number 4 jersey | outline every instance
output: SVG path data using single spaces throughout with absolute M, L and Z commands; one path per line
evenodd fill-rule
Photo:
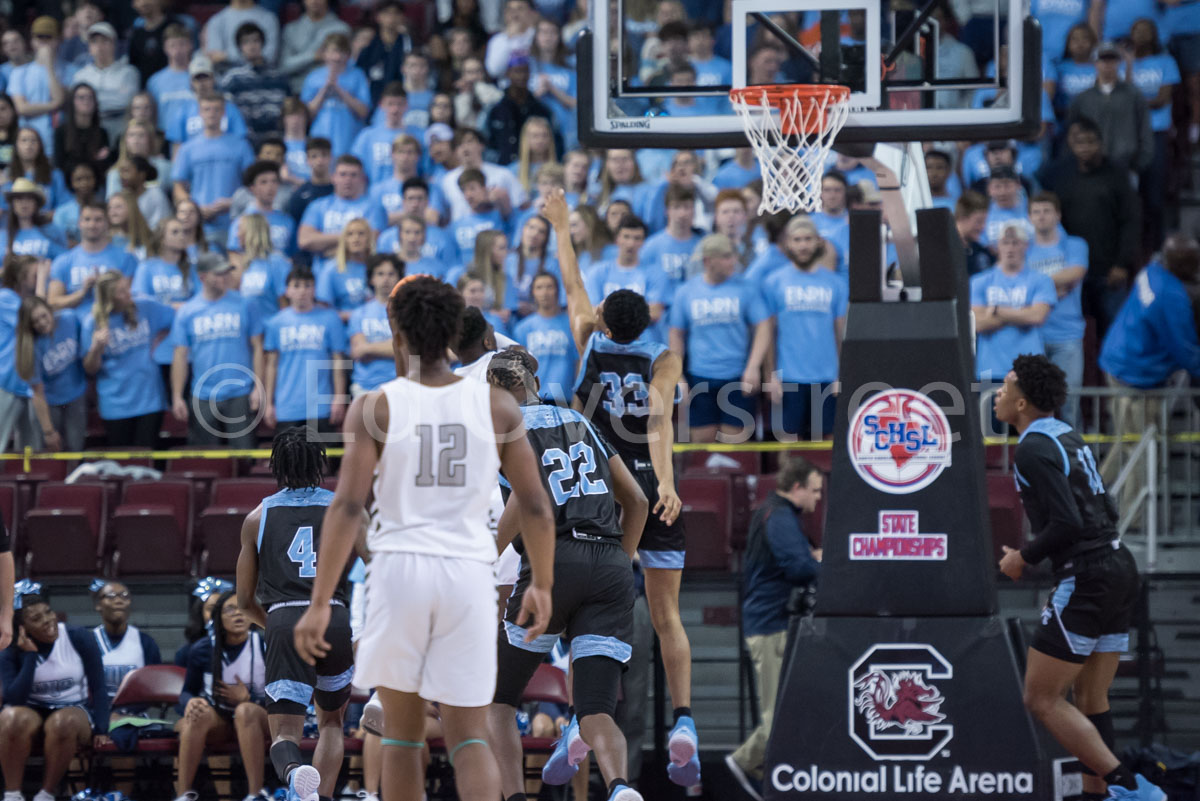
M 276 604 L 309 600 L 315 576 L 322 521 L 334 493 L 320 487 L 301 489 L 283 489 L 263 500 L 257 542 L 259 565 L 257 599 L 264 609 Z M 333 597 L 345 604 L 349 598 L 347 575 L 350 568 L 347 564 Z
M 400 377 L 380 386 L 388 405 L 388 431 L 375 435 L 384 439 L 374 485 L 375 513 L 367 535 L 370 552 L 407 552 L 493 563 L 497 556 L 495 541 L 487 521 L 492 494 L 498 479 L 500 463 L 491 409 L 491 386 L 478 380 L 462 379 L 443 386 L 428 386 Z

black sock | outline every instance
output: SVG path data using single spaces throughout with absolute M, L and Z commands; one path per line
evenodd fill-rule
M 505 801 L 527 801 L 526 793 L 518 793 L 508 797 Z
M 567 711 L 567 717 L 569 721 L 574 718 L 575 714 L 575 708 L 573 705 L 569 705 Z
M 1103 801 L 1110 796 L 1106 793 L 1103 794 L 1099 793 L 1091 793 L 1085 792 L 1080 795 L 1082 801 Z
M 612 782 L 609 783 L 608 790 L 610 796 L 615 790 L 619 786 L 629 786 L 627 780 L 623 778 L 614 778 Z
M 271 745 L 269 753 L 272 764 L 280 780 L 286 783 L 290 769 L 300 765 L 303 761 L 301 750 L 298 743 L 286 739 L 277 741 Z
M 674 707 L 674 719 L 675 723 L 678 723 L 679 719 L 684 716 L 691 717 L 692 712 L 690 706 Z
M 1103 777 L 1103 780 L 1109 785 L 1118 785 L 1128 790 L 1137 791 L 1137 783 L 1133 774 L 1123 763 L 1119 763 L 1117 767 Z
M 318 796 L 319 801 L 332 801 L 334 800 L 330 797 L 322 796 Z

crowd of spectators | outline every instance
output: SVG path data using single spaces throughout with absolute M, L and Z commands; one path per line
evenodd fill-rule
M 573 210 L 569 231 L 594 302 L 625 287 L 646 295 L 654 322 L 648 332 L 686 357 L 691 440 L 755 429 L 756 411 L 775 435 L 827 436 L 848 294 L 849 208 L 881 208 L 893 231 L 887 261 L 905 260 L 908 211 L 894 201 L 896 176 L 877 162 L 836 155 L 823 178 L 821 213 L 761 216 L 759 168 L 750 150 L 581 149 L 576 120 L 575 44 L 588 4 L 566 0 L 450 0 L 435 4 L 302 2 L 235 0 L 204 20 L 160 0 L 137 0 L 132 13 L 102 0 L 77 0 L 67 17 L 19 15 L 1 40 L 0 147 L 3 271 L 0 293 L 0 447 L 80 448 L 97 413 L 108 445 L 153 446 L 167 414 L 187 424 L 189 443 L 254 445 L 258 419 L 277 425 L 309 420 L 336 430 L 349 398 L 393 376 L 383 299 L 404 273 L 428 273 L 455 284 L 499 333 L 513 337 L 537 356 L 545 399 L 561 403 L 570 397 L 577 360 L 565 320 L 553 232 L 539 213 L 540 198 L 561 189 Z M 1041 132 L 1025 141 L 927 142 L 925 158 L 934 205 L 952 209 L 968 253 L 981 380 L 999 380 L 1017 353 L 1044 350 L 1078 387 L 1100 348 L 1084 349 L 1088 318 L 1093 319 L 1113 383 L 1158 387 L 1175 368 L 1200 376 L 1200 352 L 1191 315 L 1173 304 L 1161 327 L 1129 328 L 1122 306 L 1161 293 L 1184 298 L 1195 270 L 1139 271 L 1163 246 L 1171 195 L 1200 136 L 1200 1 L 1033 0 L 1043 28 L 1045 94 Z M 624 21 L 631 76 L 647 86 L 728 83 L 731 27 L 718 3 L 630 2 Z M 993 74 L 1006 51 L 992 52 L 991 4 L 959 0 L 938 11 L 940 78 Z M 792 79 L 796 61 L 757 26 L 747 51 L 751 83 Z M 936 105 L 984 107 L 1001 101 L 995 89 L 938 91 Z M 1168 355 L 1154 377 L 1122 375 L 1116 366 L 1147 350 Z M 723 99 L 673 98 L 658 111 L 679 116 L 719 111 Z M 802 31 L 811 21 L 797 13 L 775 15 L 784 27 Z M 859 36 L 862 18 L 850 11 L 843 35 Z M 1062 414 L 1076 420 L 1075 398 Z M 1180 253 L 1196 245 L 1180 235 Z

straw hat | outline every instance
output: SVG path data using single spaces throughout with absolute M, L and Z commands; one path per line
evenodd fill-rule
M 26 178 L 22 177 L 12 182 L 11 186 L 4 194 L 11 204 L 12 198 L 23 195 L 32 196 L 38 200 L 40 205 L 45 205 L 45 196 L 41 187 L 34 182 Z

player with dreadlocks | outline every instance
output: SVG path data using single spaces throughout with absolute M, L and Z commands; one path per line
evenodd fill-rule
M 1085 766 L 1084 787 L 1086 797 L 1133 801 L 1166 801 L 1164 792 L 1141 776 L 1133 774 L 1113 753 L 1114 731 L 1108 695 L 1122 652 L 1128 649 L 1128 634 L 1141 580 L 1132 554 L 1118 541 L 1116 510 L 1100 476 L 1091 450 L 1071 427 L 1053 416 L 1068 397 L 1065 373 L 1043 355 L 1017 357 L 994 401 L 996 418 L 1015 427 L 1020 435 L 1014 462 L 1014 477 L 1035 539 L 1019 550 L 1005 546 L 999 569 L 1013 580 L 1019 580 L 1025 567 L 1049 559 L 1057 580 L 1028 653 L 1025 680 L 1025 704 L 1053 736 Z M 1070 689 L 1075 703 L 1065 700 Z
M 514 715 L 522 694 L 537 668 L 561 636 L 569 641 L 572 662 L 574 711 L 584 740 L 593 746 L 611 801 L 641 801 L 642 796 L 628 785 L 626 740 L 613 719 L 623 667 L 631 657 L 634 581 L 631 559 L 635 556 L 648 509 L 646 497 L 625 464 L 580 412 L 540 403 L 535 359 L 522 349 L 497 353 L 488 366 L 488 382 L 507 391 L 520 403 L 530 443 L 540 458 L 542 477 L 554 503 L 557 540 L 555 549 L 553 606 L 548 635 L 528 644 L 517 616 L 532 573 L 523 558 L 517 583 L 510 597 L 499 636 L 499 671 L 491 716 L 495 750 L 501 769 L 503 797 L 507 801 L 526 801 L 521 742 Z M 500 519 L 497 547 L 502 548 L 514 540 L 519 552 L 522 509 L 519 500 L 510 498 Z
M 366 622 L 358 644 L 359 685 L 376 687 L 383 707 L 383 797 L 391 801 L 418 801 L 423 794 L 424 699 L 440 704 L 445 741 L 460 800 L 496 801 L 502 791 L 496 760 L 489 745 L 488 710 L 496 685 L 496 596 L 491 569 L 498 553 L 485 516 L 498 471 L 504 475 L 522 509 L 522 535 L 532 575 L 517 618 L 530 644 L 543 634 L 550 618 L 554 552 L 554 525 L 550 502 L 515 399 L 506 391 L 452 373 L 446 351 L 460 336 L 464 303 L 456 289 L 428 276 L 415 275 L 400 281 L 387 304 L 399 377 L 355 399 L 345 419 L 346 448 L 333 501 L 326 514 L 310 605 L 294 631 L 296 650 L 313 664 L 331 652 L 325 636 L 339 573 L 353 546 L 354 528 L 374 485 L 375 511 L 367 538 L 372 558 L 366 581 Z
M 325 452 L 313 430 L 300 426 L 279 430 L 274 439 L 269 468 L 281 489 L 248 515 L 242 527 L 241 550 L 237 565 L 237 603 L 249 619 L 265 629 L 267 714 L 272 741 L 269 756 L 281 780 L 288 785 L 288 801 L 314 801 L 332 796 L 343 757 L 343 717 L 355 672 L 348 607 L 349 593 L 347 578 L 350 565 L 343 558 L 335 592 L 325 602 L 332 612 L 326 636 L 333 646 L 314 666 L 304 661 L 294 649 L 292 629 L 309 604 L 325 512 L 334 494 L 319 485 L 330 470 Z M 300 744 L 309 699 L 316 701 L 319 738 L 311 766 L 303 764 Z

